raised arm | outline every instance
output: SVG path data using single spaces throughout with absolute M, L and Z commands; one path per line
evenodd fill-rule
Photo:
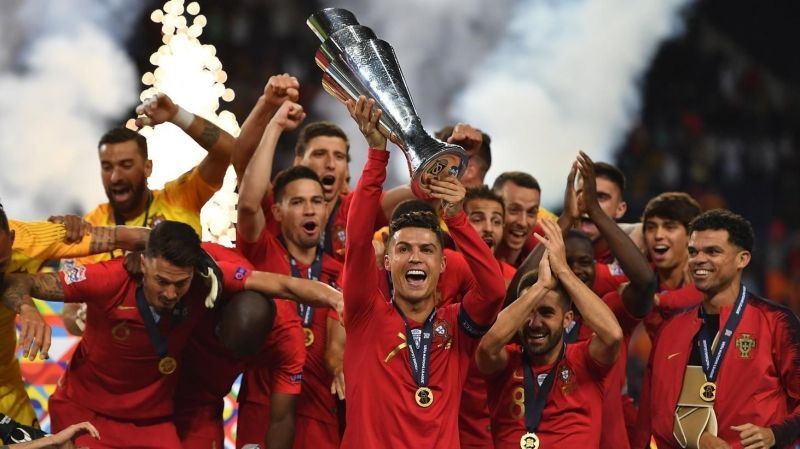
M 325 283 L 268 272 L 254 271 L 245 281 L 245 288 L 257 291 L 269 296 L 274 296 L 291 300 L 315 307 L 329 307 L 335 310 L 341 315 L 343 308 L 343 302 L 342 293 Z
M 345 389 L 345 384 L 343 372 L 343 364 L 346 336 L 344 327 L 341 322 L 329 316 L 327 320 L 327 334 L 325 354 L 325 366 L 328 371 L 333 377 L 333 381 L 331 387 L 331 393 L 337 396 L 340 400 L 344 400 L 346 396 Z
M 523 326 L 539 302 L 555 285 L 555 280 L 551 274 L 548 256 L 540 259 L 539 270 L 539 275 L 536 283 L 532 286 L 521 296 L 498 314 L 497 319 L 490 329 L 481 339 L 475 356 L 478 369 L 484 374 L 488 375 L 505 369 L 508 362 L 508 355 L 505 349 L 505 345 L 510 342 L 519 329 Z
M 572 228 L 579 215 L 575 185 L 575 181 L 578 168 L 576 161 L 572 166 L 567 178 L 564 200 L 564 210 L 558 219 L 558 224 L 563 233 Z M 524 260 L 517 270 L 510 283 L 507 289 L 505 303 L 508 304 L 516 299 L 518 287 L 523 276 L 537 267 L 544 253 L 544 247 L 537 244 Z
M 545 237 L 535 234 L 540 241 L 547 249 L 551 270 L 558 280 L 568 293 L 584 322 L 595 333 L 589 345 L 589 354 L 596 361 L 604 365 L 611 365 L 616 359 L 623 340 L 623 332 L 614 314 L 608 306 L 587 286 L 574 274 L 567 263 L 563 238 L 560 229 L 556 223 L 550 220 L 544 219 L 541 224 L 545 232 Z
M 597 197 L 596 180 L 593 161 L 582 151 L 578 157 L 578 166 L 583 182 L 583 189 L 581 195 L 582 206 L 607 242 L 611 250 L 630 282 L 622 294 L 622 301 L 628 313 L 635 317 L 643 317 L 653 308 L 653 298 L 657 288 L 655 276 L 646 259 L 636 244 L 601 208 Z
M 349 323 L 363 311 L 369 308 L 371 296 L 378 288 L 378 273 L 372 239 L 376 214 L 380 213 L 380 204 L 383 184 L 385 180 L 389 154 L 386 150 L 386 140 L 377 129 L 377 123 L 382 113 L 379 109 L 374 108 L 374 100 L 367 101 L 362 95 L 357 102 L 348 101 L 347 106 L 348 110 L 367 140 L 369 146 L 368 157 L 352 199 L 347 220 L 348 233 L 345 245 L 345 260 L 343 269 L 344 295 L 347 312 L 345 324 Z
M 294 77 L 288 74 L 283 74 L 270 77 L 264 89 L 264 93 L 259 97 L 255 105 L 241 127 L 239 135 L 236 139 L 232 156 L 232 162 L 238 179 L 241 180 L 248 164 L 264 134 L 266 127 L 284 101 L 299 102 L 299 81 Z
M 502 306 L 506 288 L 499 265 L 488 247 L 482 240 L 469 222 L 463 210 L 463 201 L 465 190 L 457 178 L 451 176 L 442 180 L 432 179 L 430 184 L 431 196 L 438 199 L 442 200 L 444 207 L 444 217 L 450 234 L 459 250 L 464 256 L 476 281 L 476 288 L 468 293 L 462 301 L 462 306 L 467 315 L 475 325 L 485 329 L 493 323 Z
M 265 220 L 261 205 L 264 196 L 268 194 L 271 188 L 270 174 L 272 171 L 273 159 L 278 140 L 283 132 L 295 129 L 304 120 L 306 115 L 300 105 L 290 101 L 286 101 L 282 104 L 265 129 L 258 145 L 244 172 L 240 185 L 237 212 L 238 216 L 237 229 L 240 236 L 248 242 L 253 242 L 257 240 L 265 225 Z
M 221 185 L 227 168 L 230 163 L 235 141 L 233 136 L 207 120 L 189 112 L 177 105 L 165 93 L 160 93 L 144 101 L 135 111 L 141 116 L 136 121 L 137 126 L 154 126 L 168 121 L 178 126 L 208 153 L 198 166 L 200 175 L 206 182 L 212 185 Z

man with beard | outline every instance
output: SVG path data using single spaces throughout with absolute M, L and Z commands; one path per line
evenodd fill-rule
M 326 217 L 325 189 L 314 170 L 303 165 L 296 165 L 280 173 L 272 184 L 264 174 L 269 173 L 275 142 L 266 144 L 270 138 L 297 127 L 305 117 L 300 106 L 288 101 L 281 106 L 264 131 L 264 137 L 249 162 L 241 179 L 237 226 L 237 247 L 254 265 L 257 269 L 320 281 L 332 285 L 338 284 L 342 265 L 321 248 L 321 237 Z M 267 424 L 283 420 L 296 429 L 294 447 L 336 448 L 339 441 L 339 427 L 335 399 L 331 392 L 334 374 L 340 375 L 340 363 L 326 364 L 326 353 L 335 342 L 328 338 L 344 339 L 344 333 L 337 320 L 331 319 L 325 308 L 292 307 L 287 311 L 279 306 L 278 313 L 291 313 L 301 318 L 305 338 L 297 346 L 286 347 L 286 351 L 299 357 L 305 355 L 302 386 L 300 392 L 275 391 L 271 386 L 271 372 L 266 366 L 253 369 L 245 373 L 239 398 L 237 445 L 264 441 Z M 271 186 L 274 199 L 269 210 L 264 210 L 262 200 Z M 269 229 L 267 216 L 281 228 L 276 235 Z M 325 137 L 320 142 L 342 139 Z
M 48 300 L 69 302 L 86 299 L 89 309 L 86 331 L 48 404 L 53 428 L 57 431 L 77 422 L 91 421 L 104 437 L 101 443 L 78 440 L 77 444 L 88 443 L 91 447 L 128 448 L 132 443 L 141 448 L 174 448 L 180 446 L 173 422 L 173 399 L 181 353 L 197 324 L 209 314 L 216 303 L 247 289 L 270 295 L 296 299 L 321 296 L 303 290 L 310 282 L 252 270 L 246 260 L 232 250 L 210 243 L 201 244 L 193 229 L 185 223 L 166 221 L 155 226 L 150 234 L 144 254 L 139 256 L 139 274 L 132 274 L 120 258 L 108 262 L 73 267 L 64 272 L 32 275 L 13 275 L 3 294 L 4 304 L 14 307 L 31 302 L 30 295 Z M 330 287 L 319 284 L 319 288 L 330 292 Z
M 601 414 L 604 391 L 609 387 L 609 373 L 618 356 L 623 339 L 622 330 L 613 313 L 572 271 L 567 263 L 564 244 L 559 226 L 550 220 L 542 220 L 545 237 L 536 235 L 547 249 L 540 263 L 537 282 L 500 314 L 490 330 L 481 340 L 476 356 L 477 367 L 489 378 L 489 400 L 493 415 L 492 430 L 496 449 L 551 447 L 598 448 L 603 427 Z M 584 322 L 595 331 L 589 340 L 572 344 L 564 342 L 564 331 L 572 321 L 571 301 L 584 318 Z M 518 335 L 523 345 L 508 344 Z
M 94 225 L 128 225 L 150 227 L 164 220 L 179 221 L 188 224 L 201 236 L 200 211 L 203 206 L 221 186 L 233 149 L 233 137 L 205 119 L 190 113 L 176 104 L 165 94 L 158 94 L 137 107 L 137 113 L 144 115 L 137 120 L 137 125 L 157 126 L 168 121 L 180 127 L 202 147 L 208 151 L 206 157 L 196 166 L 176 179 L 165 184 L 162 190 L 150 190 L 146 182 L 152 171 L 152 162 L 148 157 L 147 141 L 143 135 L 123 127 L 114 128 L 102 136 L 98 144 L 102 181 L 109 202 L 100 205 L 86 215 L 85 220 Z M 80 329 L 78 314 L 83 306 L 77 303 L 64 305 L 63 315 L 66 328 L 72 330 Z M 107 260 L 122 254 L 111 251 L 75 261 L 80 264 L 94 263 Z
M 663 325 L 662 334 L 671 338 L 657 338 L 652 358 L 651 396 L 660 400 L 651 402 L 651 429 L 659 448 L 789 448 L 800 440 L 800 320 L 787 308 L 757 296 L 741 283 L 742 273 L 750 261 L 754 238 L 752 227 L 746 219 L 727 210 L 717 209 L 702 213 L 689 224 L 688 264 L 695 286 L 704 296 L 701 304 L 671 318 Z
M 345 229 L 352 196 L 347 190 L 348 164 L 350 159 L 348 137 L 341 128 L 330 122 L 321 121 L 307 124 L 300 130 L 295 147 L 294 166 L 301 165 L 309 168 L 315 172 L 322 183 L 327 217 L 323 234 L 323 247 L 325 252 L 340 262 L 344 260 Z M 249 145 L 237 144 L 233 157 L 239 178 L 243 178 L 245 168 L 255 153 L 260 149 L 264 159 L 262 176 L 272 173 L 273 161 L 279 137 L 285 132 L 294 129 L 304 120 L 306 115 L 301 105 L 295 102 L 294 89 L 299 89 L 299 84 L 295 87 L 287 88 L 283 101 L 269 120 L 252 120 L 247 128 L 247 141 Z M 382 214 L 377 215 L 374 229 L 378 229 L 387 224 L 387 219 L 397 204 L 405 200 L 414 198 L 409 186 L 400 186 L 386 192 L 382 197 Z M 277 236 L 280 231 L 280 226 L 271 216 L 270 211 L 274 202 L 269 184 L 264 192 L 262 205 L 268 229 Z M 276 121 L 285 122 L 287 116 L 296 119 L 296 124 L 290 129 L 276 125 Z M 263 109 L 258 104 L 250 116 Z M 260 131 L 260 139 L 256 140 L 252 136 Z
M 443 256 L 443 241 L 438 217 L 432 213 L 412 212 L 393 219 L 383 267 L 392 275 L 392 297 L 386 297 L 379 287 L 381 273 L 377 268 L 371 236 L 375 216 L 380 213 L 381 195 L 389 154 L 385 149 L 387 141 L 376 128 L 381 112 L 374 107 L 374 101 L 361 97 L 357 102 L 349 101 L 346 106 L 366 138 L 370 148 L 366 165 L 354 194 L 347 239 L 347 257 L 344 269 L 345 326 L 347 330 L 347 352 L 355 355 L 346 357 L 344 370 L 348 391 L 348 422 L 341 448 L 420 447 L 456 449 L 460 447 L 456 423 L 463 383 L 479 337 L 494 319 L 501 304 L 504 291 L 501 273 L 489 250 L 469 224 L 462 210 L 464 189 L 455 178 L 433 179 L 428 186 L 431 196 L 444 202 L 444 218 L 453 239 L 464 255 L 477 281 L 476 288 L 468 292 L 460 303 L 453 304 L 451 298 L 442 298 L 437 307 L 436 283 L 447 262 Z
M 24 222 L 8 219 L 0 204 L 0 293 L 3 288 L 5 273 L 36 273 L 46 261 L 69 257 L 84 256 L 117 249 L 131 250 L 143 247 L 147 237 L 147 229 L 131 227 L 86 227 L 78 217 L 66 217 L 65 223 L 35 222 Z M 39 352 L 41 359 L 47 359 L 50 342 L 50 329 L 33 304 L 24 303 L 15 308 L 0 307 L 0 385 L 0 411 L 15 420 L 27 425 L 35 425 L 36 415 L 26 392 L 20 372 L 20 367 L 15 355 L 16 343 L 15 315 L 19 313 L 21 326 L 20 335 L 20 344 L 23 349 L 23 356 L 33 361 Z
M 468 188 L 465 195 L 464 208 L 470 222 L 493 253 L 503 240 L 505 212 L 503 199 L 486 186 Z M 516 271 L 515 267 L 498 258 L 504 278 L 508 282 L 512 279 Z

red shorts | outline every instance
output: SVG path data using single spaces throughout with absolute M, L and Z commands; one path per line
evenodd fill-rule
M 297 414 L 295 424 L 295 436 L 293 449 L 304 449 L 308 448 L 319 449 L 338 449 L 340 443 L 339 428 L 338 423 L 327 423 L 302 415 Z
M 85 421 L 89 421 L 97 428 L 101 439 L 97 440 L 86 434 L 76 438 L 75 446 L 96 449 L 133 448 L 142 449 L 172 449 L 182 447 L 172 420 L 165 420 L 141 422 L 125 421 L 98 414 L 65 398 L 58 389 L 49 399 L 49 409 L 52 430 L 55 434 L 71 425 Z
M 186 407 L 175 415 L 175 424 L 181 443 L 183 449 L 224 449 L 224 425 L 222 417 L 222 412 L 220 405 L 202 405 L 204 406 Z

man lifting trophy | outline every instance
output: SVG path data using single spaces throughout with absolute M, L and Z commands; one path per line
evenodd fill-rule
M 341 8 L 328 8 L 311 15 L 306 23 L 322 42 L 315 56 L 317 64 L 324 72 L 322 83 L 327 92 L 341 101 L 356 100 L 361 96 L 374 99 L 377 105 L 383 112 L 379 122 L 379 128 L 382 134 L 402 149 L 405 154 L 412 180 L 410 185 L 416 196 L 424 198 L 428 196 L 425 191 L 430 178 L 442 178 L 452 174 L 461 177 L 467 165 L 467 155 L 462 147 L 442 142 L 430 136 L 424 129 L 417 115 L 393 49 L 388 43 L 377 38 L 372 30 L 360 25 L 352 13 Z

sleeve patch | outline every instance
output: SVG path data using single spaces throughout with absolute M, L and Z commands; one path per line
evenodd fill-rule
M 301 383 L 303 377 L 302 372 L 293 374 L 290 376 L 291 382 L 296 383 Z
M 64 272 L 64 279 L 66 284 L 69 285 L 80 282 L 86 280 L 86 267 L 82 265 L 77 265 L 67 268 Z
M 622 276 L 625 274 L 624 273 L 621 267 L 618 262 L 615 260 L 610 264 L 608 265 L 610 272 L 613 276 Z
M 239 266 L 236 270 L 234 276 L 235 280 L 243 280 L 245 277 L 247 273 L 247 269 L 243 267 Z

